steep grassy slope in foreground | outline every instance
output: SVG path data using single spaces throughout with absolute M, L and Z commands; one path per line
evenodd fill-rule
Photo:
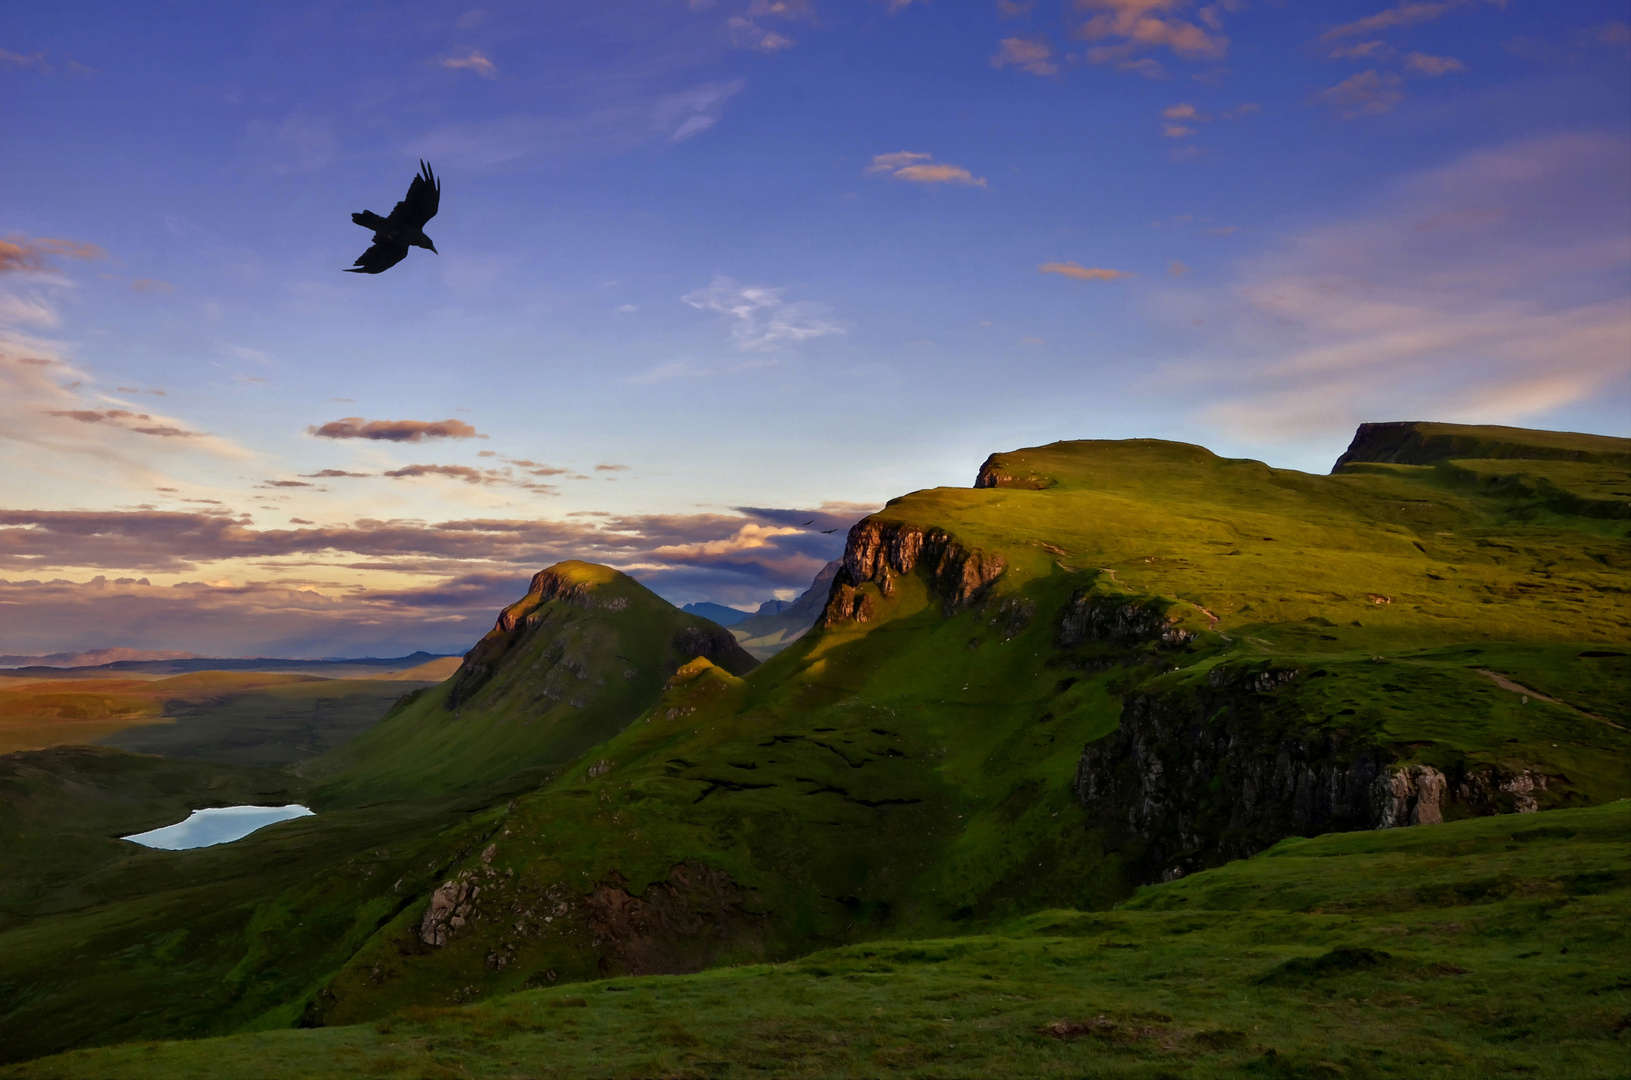
M 1232 1077 L 1601 1078 L 1622 1075 L 1631 1052 L 1631 989 L 1622 966 L 1631 908 L 1631 804 L 1288 841 L 1257 857 L 1142 891 L 1114 911 L 1043 912 L 990 933 L 946 939 L 872 943 L 810 955 L 795 963 L 718 969 L 695 976 L 597 982 L 520 993 L 464 1008 L 417 1008 L 374 1024 L 84 1051 L 0 1070 L 16 1080 L 170 1080 L 224 1076 L 425 1078 L 857 1077 Z
M 935 489 L 900 498 L 853 529 L 822 625 L 743 680 L 705 665 L 689 667 L 651 711 L 549 784 L 491 816 L 495 842 L 364 947 L 314 1003 L 312 1016 L 336 1024 L 555 980 L 685 971 L 879 936 L 937 935 L 1048 906 L 1102 907 L 1135 885 L 1252 853 L 1287 835 L 1605 802 L 1631 794 L 1631 743 L 1623 714 L 1630 634 L 1625 523 L 1609 516 L 1565 515 L 1523 485 L 1470 483 L 1429 466 L 1365 465 L 1328 478 L 1286 472 L 1169 442 L 1070 443 L 993 457 L 978 489 Z M 1519 469 L 1577 463 L 1511 461 Z
M 694 656 L 708 656 L 736 674 L 744 674 L 757 664 L 727 632 L 703 618 L 680 611 L 626 575 L 606 567 L 569 561 L 536 574 L 526 596 L 503 610 L 494 629 L 475 645 L 451 679 L 405 703 L 371 730 L 329 756 L 303 768 L 304 774 L 324 781 L 326 799 L 352 801 L 465 790 L 525 769 L 559 767 L 622 729 L 655 699 L 667 677 Z

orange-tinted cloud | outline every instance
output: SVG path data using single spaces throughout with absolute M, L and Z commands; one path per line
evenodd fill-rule
M 231 592 L 199 585 L 135 589 L 135 580 L 83 584 L 0 581 L 0 603 L 10 615 L 0 622 L 0 652 L 42 652 L 113 645 L 157 647 L 157 642 L 198 641 L 192 648 L 217 655 L 266 654 L 257 637 L 270 626 L 294 627 L 315 611 L 343 615 L 341 604 L 366 603 L 322 631 L 337 642 L 352 641 L 374 622 L 408 625 L 428 607 L 467 612 L 462 649 L 490 626 L 496 608 L 517 598 L 531 572 L 572 557 L 618 566 L 669 597 L 755 604 L 772 591 L 804 589 L 827 561 L 839 556 L 848 527 L 875 507 L 843 502 L 800 509 L 741 507 L 732 513 L 620 516 L 599 512 L 570 515 L 566 520 L 474 519 L 435 522 L 362 520 L 338 527 L 256 528 L 248 515 L 152 511 L 68 512 L 0 510 L 0 569 L 37 579 L 85 575 L 85 568 L 152 573 L 200 572 L 237 581 L 273 573 L 296 584 L 247 585 Z M 456 573 L 463 582 L 513 582 L 501 596 L 475 584 L 446 591 L 447 581 L 423 588 L 361 591 L 322 583 L 323 567 L 439 578 Z M 246 617 L 237 630 L 207 614 L 219 604 Z M 351 652 L 350 645 L 319 649 L 326 655 Z M 163 636 L 169 630 L 203 635 L 178 639 Z
M 126 430 L 150 436 L 195 438 L 202 437 L 203 433 L 186 430 L 169 424 L 155 423 L 150 415 L 119 409 L 100 410 L 71 409 L 67 410 L 47 410 L 45 414 L 86 423 L 98 423 L 109 422 Z
M 1405 95 L 1398 88 L 1403 80 L 1396 73 L 1369 69 L 1321 92 L 1317 97 L 1347 117 L 1382 114 L 1392 110 Z
M 1055 274 L 1080 281 L 1106 281 L 1132 277 L 1132 273 L 1113 269 L 1084 267 L 1074 262 L 1048 262 L 1039 266 L 1038 273 Z
M 147 292 L 151 291 L 164 292 L 174 291 L 174 286 L 159 279 L 145 278 L 139 278 L 131 281 L 131 288 L 136 291 Z
M 1470 0 L 1442 0 L 1442 2 L 1406 2 L 1366 17 L 1334 27 L 1323 34 L 1321 40 L 1331 41 L 1346 37 L 1366 35 L 1395 27 L 1412 25 L 1435 20 L 1448 11 L 1470 2 Z
M 0 239 L 0 273 L 25 272 L 47 272 L 53 269 L 46 259 L 51 256 L 87 259 L 104 257 L 105 253 L 98 245 L 57 238 L 30 238 L 14 234 Z
M 990 59 L 991 66 L 998 68 L 1014 66 L 1033 74 L 1043 76 L 1055 74 L 1060 69 L 1052 61 L 1053 51 L 1045 40 L 1013 37 L 1001 40 L 997 54 Z
M 1076 36 L 1084 40 L 1116 42 L 1090 48 L 1085 52 L 1089 61 L 1096 64 L 1111 64 L 1148 75 L 1160 75 L 1160 65 L 1154 59 L 1137 57 L 1140 52 L 1165 48 L 1183 59 L 1219 59 L 1227 53 L 1228 38 L 1221 34 L 1221 10 L 1233 10 L 1234 3 L 1213 3 L 1200 11 L 1205 28 L 1178 15 L 1191 6 L 1188 0 L 1076 0 L 1075 9 L 1092 14 L 1076 29 Z
M 910 152 L 897 152 L 874 156 L 871 164 L 864 170 L 867 175 L 887 174 L 893 178 L 910 182 L 930 184 L 945 183 L 984 187 L 987 181 L 982 177 L 975 177 L 965 168 L 944 163 L 934 163 L 931 154 Z
M 436 421 L 396 420 L 367 421 L 361 417 L 349 417 L 317 426 L 309 426 L 306 433 L 318 437 L 337 439 L 351 439 L 355 438 L 399 442 L 419 442 L 425 439 L 444 438 L 487 438 L 468 423 L 455 419 Z
M 384 472 L 384 476 L 392 478 L 414 478 L 428 476 L 445 476 L 473 484 L 481 484 L 494 483 L 500 476 L 492 470 L 480 470 L 467 466 L 428 464 L 414 464 L 397 469 Z
M 1455 58 L 1435 56 L 1418 52 L 1412 52 L 1406 56 L 1403 65 L 1406 71 L 1433 77 L 1455 72 L 1464 72 L 1468 69 L 1463 62 Z

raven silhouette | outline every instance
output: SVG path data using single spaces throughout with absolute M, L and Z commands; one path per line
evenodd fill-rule
M 345 271 L 359 273 L 378 274 L 397 264 L 407 256 L 410 246 L 417 246 L 439 254 L 433 242 L 423 231 L 423 227 L 439 211 L 440 183 L 427 163 L 421 160 L 421 170 L 413 179 L 403 200 L 397 203 L 387 218 L 370 211 L 351 214 L 353 222 L 374 232 L 372 245 Z

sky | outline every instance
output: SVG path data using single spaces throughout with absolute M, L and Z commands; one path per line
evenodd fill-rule
M 567 557 L 617 565 L 677 604 L 705 599 L 749 609 L 803 591 L 858 518 L 909 490 L 970 483 L 987 454 L 1066 439 L 1162 438 L 1324 473 L 1362 422 L 1424 419 L 1631 434 L 1631 29 L 1624 0 L 1278 0 L 612 0 L 510 3 L 11 3 L 0 17 L 0 653 L 24 656 L 114 646 L 218 655 L 347 656 L 466 650 L 537 570 Z M 436 245 L 378 276 L 341 273 L 369 244 L 351 212 L 389 213 L 423 158 L 442 179 L 441 210 L 425 229 Z

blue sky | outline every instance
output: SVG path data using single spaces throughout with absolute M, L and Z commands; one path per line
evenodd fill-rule
M 801 590 L 858 515 L 907 490 L 968 482 L 986 453 L 1065 438 L 1163 437 L 1323 472 L 1362 420 L 1441 419 L 1628 433 L 1631 253 L 1631 29 L 1623 3 L 1090 0 L 986 3 L 762 0 L 564 4 L 44 4 L 19 0 L 0 17 L 0 590 L 0 653 L 108 646 L 313 654 L 465 646 L 533 569 L 571 555 L 622 565 L 677 602 L 706 598 L 745 606 Z M 391 209 L 423 156 L 443 178 L 443 210 L 426 229 L 438 245 L 378 277 L 340 273 L 369 241 L 348 214 Z

